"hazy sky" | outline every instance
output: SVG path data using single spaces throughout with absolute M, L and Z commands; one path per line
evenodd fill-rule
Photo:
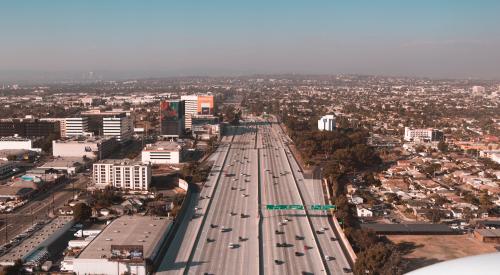
M 269 73 L 351 73 L 447 77 L 467 77 L 500 78 L 500 1 L 432 0 L 398 1 L 368 0 L 322 1 L 310 0 L 295 1 L 291 0 L 279 1 L 266 0 L 230 1 L 138 1 L 84 0 L 80 1 L 0 0 L 0 75 L 9 76 L 18 73 L 28 76 L 40 72 L 59 74 L 66 72 L 99 71 L 144 75 L 165 76 L 199 74 L 207 75 Z

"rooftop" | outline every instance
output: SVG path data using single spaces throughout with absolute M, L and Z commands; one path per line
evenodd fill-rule
M 144 165 L 141 161 L 137 161 L 128 159 L 103 159 L 105 160 L 101 160 L 95 164 L 105 164 L 122 165 Z
M 90 136 L 89 136 L 76 136 L 72 137 L 69 137 L 57 140 L 54 140 L 55 143 L 98 143 L 103 142 L 111 138 L 106 137 Z
M 11 141 L 24 142 L 29 141 L 31 140 L 26 138 L 13 136 L 9 136 L 7 137 L 0 137 L 0 141 Z
M 112 254 L 111 246 L 143 246 L 143 258 L 150 258 L 155 248 L 160 242 L 170 225 L 171 221 L 165 218 L 146 216 L 122 216 L 111 223 L 82 251 L 78 258 L 92 259 L 107 258 L 111 258 Z
M 177 142 L 163 141 L 159 141 L 153 144 L 147 144 L 143 151 L 179 151 L 181 147 L 180 146 Z

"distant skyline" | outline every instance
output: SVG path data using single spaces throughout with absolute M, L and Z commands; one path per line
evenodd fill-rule
M 183 1 L 65 1 L 61 0 L 33 1 L 0 1 L 0 81 L 78 79 L 88 71 L 109 78 L 201 75 L 216 76 L 223 75 L 276 74 L 296 73 L 301 74 L 359 74 L 413 76 L 439 78 L 469 78 L 500 79 L 500 1 L 489 0 L 467 1 L 463 0 L 377 1 Z

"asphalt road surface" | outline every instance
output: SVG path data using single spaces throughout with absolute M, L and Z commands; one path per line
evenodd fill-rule
M 232 126 L 223 138 L 220 146 L 210 159 L 214 164 L 209 178 L 199 194 L 190 201 L 190 218 L 182 221 L 181 228 L 168 250 L 157 272 L 161 274 L 344 274 L 344 268 L 350 268 L 337 240 L 336 235 L 328 220 L 327 214 L 322 211 L 302 210 L 266 210 L 265 204 L 280 204 L 309 205 L 325 203 L 320 180 L 306 181 L 286 143 L 288 139 L 276 123 L 250 120 L 239 126 Z

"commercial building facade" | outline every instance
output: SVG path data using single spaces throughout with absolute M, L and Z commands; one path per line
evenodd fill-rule
M 165 137 L 177 138 L 183 135 L 184 129 L 184 119 L 185 101 L 181 100 L 167 100 L 160 102 L 160 134 Z
M 140 191 L 148 191 L 151 181 L 151 166 L 148 164 L 144 164 L 140 162 L 127 160 L 109 159 L 111 160 L 102 160 L 93 164 L 93 180 L 96 186 L 96 187 L 103 188 L 110 186 L 122 189 Z
M 179 144 L 175 142 L 170 142 L 160 141 L 154 144 L 148 144 L 142 151 L 141 155 L 143 163 L 160 164 L 177 164 L 181 162 L 182 148 Z
M 32 150 L 32 141 L 29 139 L 18 137 L 0 137 L 0 150 Z
M 111 152 L 117 148 L 119 144 L 115 138 L 84 137 L 72 137 L 74 138 L 59 140 L 54 140 L 52 144 L 53 154 L 54 157 L 84 157 L 92 159 L 101 159 L 107 157 Z
M 186 96 L 181 96 L 181 101 L 182 99 L 185 103 L 184 115 L 185 119 L 185 129 L 187 130 L 192 128 L 192 116 L 198 113 L 198 96 L 196 95 L 184 95 Z

